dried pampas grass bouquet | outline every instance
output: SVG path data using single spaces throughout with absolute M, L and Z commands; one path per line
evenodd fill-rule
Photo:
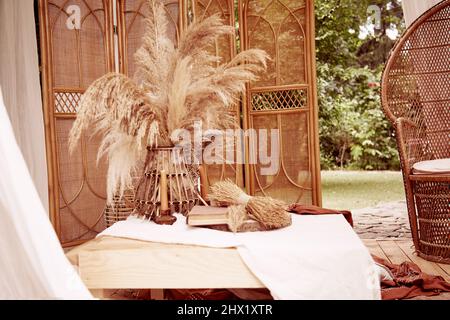
M 107 74 L 94 82 L 82 96 L 77 117 L 69 136 L 69 146 L 72 151 L 85 131 L 91 135 L 98 133 L 103 135 L 97 158 L 107 155 L 108 160 L 107 189 L 107 202 L 111 203 L 115 195 L 123 196 L 124 191 L 132 187 L 132 173 L 145 154 L 147 148 L 172 147 L 176 142 L 171 139 L 172 133 L 179 129 L 193 130 L 194 122 L 201 121 L 203 129 L 224 129 L 236 127 L 235 119 L 230 112 L 232 107 L 244 92 L 246 83 L 257 79 L 257 75 L 266 69 L 267 54 L 263 50 L 252 49 L 241 52 L 228 62 L 221 63 L 221 58 L 211 53 L 211 46 L 219 36 L 235 33 L 233 26 L 224 25 L 219 16 L 215 15 L 191 24 L 182 32 L 177 43 L 173 42 L 168 35 L 169 19 L 162 2 L 155 0 L 148 0 L 149 15 L 146 21 L 146 30 L 140 47 L 135 54 L 137 70 L 132 78 L 116 73 Z M 259 215 L 258 202 L 267 200 L 253 200 L 251 207 L 255 216 Z
M 221 205 L 233 206 L 234 205 L 244 205 L 247 211 L 248 217 L 261 223 L 267 230 L 272 229 L 277 229 L 289 226 L 292 222 L 290 213 L 286 211 L 287 204 L 282 201 L 270 197 L 254 196 L 250 196 L 243 191 L 235 184 L 229 180 L 225 180 L 216 183 L 211 186 L 211 191 L 208 196 L 210 200 L 218 202 Z

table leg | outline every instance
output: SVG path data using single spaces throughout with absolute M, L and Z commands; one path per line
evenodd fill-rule
M 101 300 L 105 298 L 105 290 L 103 289 L 89 289 L 89 290 L 93 296 L 94 298 L 99 299 Z

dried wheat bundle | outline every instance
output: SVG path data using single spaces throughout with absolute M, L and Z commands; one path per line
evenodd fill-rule
M 233 232 L 238 232 L 239 229 L 243 224 L 248 217 L 245 207 L 245 205 L 232 205 L 228 207 L 228 225 L 229 229 Z
M 211 186 L 211 191 L 208 196 L 210 200 L 216 201 L 222 205 L 245 205 L 249 218 L 253 219 L 259 222 L 267 229 L 276 229 L 285 227 L 291 225 L 291 215 L 286 210 L 287 205 L 282 201 L 268 197 L 264 197 L 258 196 L 252 197 L 248 195 L 235 184 L 229 180 L 227 180 L 218 182 Z
M 146 20 L 146 30 L 142 40 L 142 45 L 135 54 L 135 60 L 138 68 L 132 79 L 124 75 L 114 73 L 108 74 L 95 81 L 86 91 L 81 100 L 76 120 L 70 133 L 69 143 L 71 151 L 84 133 L 92 127 L 91 134 L 98 133 L 103 135 L 97 158 L 107 154 L 109 162 L 107 182 L 107 200 L 110 204 L 115 194 L 123 195 L 124 190 L 130 187 L 132 181 L 131 174 L 141 158 L 145 147 L 161 145 L 168 146 L 178 142 L 169 138 L 178 129 L 192 130 L 195 121 L 201 121 L 204 130 L 232 128 L 236 126 L 235 119 L 230 112 L 232 106 L 245 90 L 246 82 L 257 80 L 257 74 L 266 69 L 267 54 L 261 50 L 254 49 L 241 52 L 228 63 L 220 64 L 220 58 L 210 53 L 210 46 L 221 35 L 234 33 L 233 27 L 224 25 L 218 15 L 193 23 L 182 33 L 176 46 L 167 34 L 169 20 L 163 3 L 156 0 L 148 0 L 150 16 Z

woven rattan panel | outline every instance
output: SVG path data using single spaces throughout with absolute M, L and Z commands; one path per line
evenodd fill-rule
M 234 15 L 234 0 L 192 0 L 192 5 L 193 19 L 197 21 L 201 21 L 210 16 L 215 14 L 219 14 L 225 23 L 233 26 L 235 22 Z M 223 58 L 222 62 L 228 62 L 235 54 L 235 36 L 222 36 L 216 40 L 211 51 Z
M 280 115 L 281 114 L 273 114 L 259 115 L 255 114 L 252 118 L 252 128 L 268 128 L 273 129 L 282 128 L 279 140 L 281 157 L 277 173 L 273 175 L 260 175 L 262 165 L 255 165 L 254 170 L 257 189 L 257 194 L 269 194 L 274 197 L 292 202 L 312 203 L 311 174 L 309 155 L 308 124 L 307 113 L 296 113 Z M 270 142 L 268 145 L 268 154 L 272 152 Z
M 145 29 L 145 20 L 149 13 L 148 0 L 118 0 L 119 31 L 120 29 L 119 43 L 121 50 L 120 57 L 122 61 L 121 69 L 123 73 L 132 76 L 136 69 L 134 61 L 134 54 L 141 45 L 142 43 L 142 39 Z M 180 32 L 180 19 L 179 0 L 164 0 L 166 11 L 170 20 L 168 27 L 168 33 L 172 40 L 176 42 Z
M 268 70 L 259 80 L 248 88 L 246 106 L 247 128 L 262 129 L 270 128 L 279 130 L 279 166 L 277 172 L 271 175 L 262 175 L 260 161 L 255 165 L 250 165 L 250 189 L 253 194 L 274 196 L 290 202 L 299 202 L 307 204 L 320 204 L 320 191 L 317 138 L 317 110 L 314 96 L 315 86 L 314 53 L 312 43 L 314 39 L 312 29 L 314 23 L 313 8 L 313 1 L 300 0 L 241 0 L 240 7 L 242 20 L 240 24 L 242 45 L 245 49 L 254 48 L 264 49 L 272 58 L 268 65 Z M 268 149 L 270 150 L 270 140 L 268 140 Z
M 97 167 L 96 159 L 98 144 L 98 139 L 88 139 L 84 138 L 81 144 L 75 151 L 73 156 L 69 155 L 68 148 L 67 137 L 73 122 L 73 119 L 62 119 L 56 120 L 56 132 L 57 140 L 60 193 L 59 201 L 60 207 L 59 211 L 61 230 L 61 241 L 64 243 L 85 239 L 89 239 L 95 236 L 97 232 L 102 230 L 105 226 L 103 216 L 103 212 L 105 205 L 105 193 L 106 187 L 105 182 L 106 166 L 104 161 L 101 161 Z
M 44 71 L 44 84 L 47 89 L 43 96 L 46 101 L 45 115 L 46 123 L 47 155 L 49 166 L 50 204 L 52 219 L 60 239 L 64 245 L 70 245 L 91 238 L 106 226 L 102 217 L 105 204 L 105 190 L 106 166 L 104 161 L 96 162 L 96 154 L 99 142 L 97 138 L 89 139 L 84 137 L 81 144 L 71 156 L 68 151 L 68 134 L 75 118 L 80 97 L 86 88 L 96 79 L 112 69 L 111 39 L 112 33 L 111 5 L 110 1 L 94 0 L 40 0 L 41 51 L 42 59 L 47 67 Z
M 223 20 L 223 21 L 232 26 L 235 26 L 234 4 L 234 0 L 193 0 L 191 4 L 194 19 L 198 21 L 215 14 L 219 14 Z M 234 163 L 230 164 L 223 163 L 215 165 L 211 164 L 206 166 L 208 179 L 210 184 L 223 179 L 230 179 L 236 182 L 238 185 L 243 186 L 243 165 Z M 235 56 L 236 50 L 236 36 L 222 36 L 217 39 L 211 49 L 212 52 L 222 58 L 222 62 L 228 62 Z M 237 124 L 240 123 L 240 104 L 236 104 L 231 111 L 235 114 Z M 235 150 L 234 155 L 235 160 L 238 155 Z M 234 144 L 235 148 L 237 145 L 237 141 L 235 138 Z
M 302 83 L 306 83 L 307 79 L 305 67 L 306 65 L 306 32 L 306 5 L 313 5 L 313 1 L 297 0 L 279 0 L 275 1 L 267 0 L 248 0 L 243 1 L 244 9 L 244 15 L 246 30 L 245 39 L 247 47 L 252 48 L 261 48 L 267 51 L 273 60 L 268 63 L 269 69 L 254 86 L 260 87 L 284 85 Z

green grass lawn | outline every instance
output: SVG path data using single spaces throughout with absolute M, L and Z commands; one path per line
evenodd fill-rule
M 344 209 L 355 209 L 375 206 L 381 203 L 395 201 L 404 199 L 404 193 L 402 177 L 400 172 L 388 171 L 322 171 L 322 187 L 323 207 L 327 208 Z

